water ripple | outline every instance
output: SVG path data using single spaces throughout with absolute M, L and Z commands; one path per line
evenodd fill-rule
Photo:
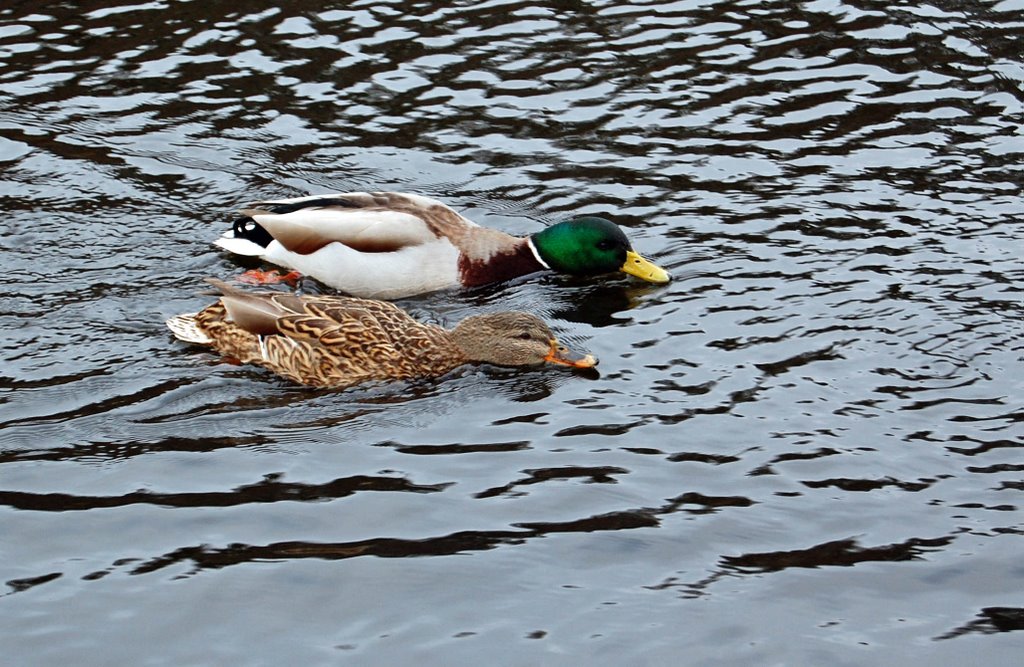
M 970 662 L 981 645 L 991 663 L 1019 658 L 1002 636 L 1020 629 L 1016 545 L 1021 477 L 1022 248 L 1020 241 L 1024 100 L 1020 3 L 738 2 L 531 3 L 495 2 L 365 2 L 266 7 L 160 2 L 6 7 L 0 10 L 0 199 L 6 213 L 0 244 L 7 288 L 0 297 L 0 502 L 5 530 L 5 573 L 15 662 L 108 661 L 195 663 L 196 643 L 218 647 L 220 661 L 330 662 L 324 647 L 348 647 L 367 662 L 400 662 L 419 650 L 466 663 L 514 637 L 522 662 L 544 663 L 554 650 L 594 662 L 721 662 L 722 632 L 733 638 L 733 662 L 806 664 L 864 655 L 867 662 Z M 161 321 L 205 303 L 200 279 L 250 268 L 209 245 L 237 209 L 255 200 L 347 189 L 397 189 L 439 197 L 479 222 L 522 235 L 578 213 L 614 217 L 639 250 L 672 270 L 677 280 L 661 288 L 613 276 L 590 280 L 547 275 L 481 289 L 425 295 L 400 303 L 421 320 L 449 324 L 476 311 L 515 308 L 541 313 L 561 336 L 602 358 L 597 375 L 469 367 L 432 381 L 314 392 L 174 343 Z M 683 620 L 691 632 L 634 634 L 667 619 Z M 265 609 L 306 609 L 297 625 Z M 204 638 L 196 624 L 248 641 Z

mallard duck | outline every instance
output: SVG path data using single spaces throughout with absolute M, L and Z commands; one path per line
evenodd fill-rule
M 467 287 L 502 281 L 547 269 L 573 275 L 591 275 L 621 271 L 654 283 L 668 283 L 669 274 L 634 251 L 622 230 L 610 221 L 596 217 L 582 217 L 558 223 L 528 237 L 516 237 L 497 230 L 480 227 L 442 203 L 423 196 L 389 192 L 339 193 L 263 202 L 252 205 L 215 244 L 235 254 L 254 256 L 312 277 L 333 288 L 361 298 L 392 299 L 459 286 Z
M 215 279 L 207 280 L 220 291 L 220 300 L 196 313 L 171 317 L 166 324 L 179 340 L 212 348 L 223 356 L 266 368 L 294 382 L 317 387 L 343 388 L 367 381 L 437 377 L 461 365 L 476 362 L 507 366 L 524 366 L 551 363 L 589 369 L 598 363 L 594 356 L 575 353 L 560 344 L 545 323 L 534 315 L 523 312 L 501 312 L 467 317 L 450 330 L 417 321 L 390 302 L 335 296 L 301 296 L 285 293 L 250 293 Z

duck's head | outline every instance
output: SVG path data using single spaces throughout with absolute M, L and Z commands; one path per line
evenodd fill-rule
M 598 217 L 581 217 L 555 224 L 530 237 L 535 249 L 542 259 L 552 270 L 575 275 L 591 275 L 621 271 L 650 282 L 660 284 L 669 282 L 671 278 L 668 272 L 644 258 L 633 250 L 629 241 L 621 229 L 611 221 Z
M 451 332 L 452 338 L 468 360 L 506 366 L 522 366 L 549 363 L 589 369 L 598 363 L 594 356 L 571 351 L 560 343 L 542 320 L 529 313 L 513 311 L 471 316 L 461 321 Z

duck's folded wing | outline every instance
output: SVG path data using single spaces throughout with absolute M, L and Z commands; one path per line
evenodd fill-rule
M 310 254 L 333 242 L 338 242 L 361 252 L 392 252 L 408 246 L 417 245 L 437 240 L 437 236 L 422 219 L 413 214 L 386 210 L 331 208 L 308 208 L 282 214 L 258 209 L 249 209 L 242 212 L 253 219 L 287 250 L 301 254 Z
M 215 278 L 207 278 L 206 282 L 214 286 L 221 295 L 220 300 L 224 307 L 227 320 L 240 328 L 254 335 L 270 335 L 279 333 L 277 322 L 283 317 L 304 312 L 304 300 L 300 297 L 286 293 L 250 292 L 239 289 Z

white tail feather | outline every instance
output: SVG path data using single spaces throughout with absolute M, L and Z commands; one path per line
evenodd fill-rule
M 243 238 L 239 238 L 228 236 L 222 236 L 214 241 L 214 245 L 237 255 L 261 257 L 267 250 L 258 244 Z
M 166 322 L 166 324 L 176 338 L 185 342 L 204 345 L 212 344 L 213 340 L 200 330 L 197 325 L 194 314 L 182 314 L 169 318 Z

